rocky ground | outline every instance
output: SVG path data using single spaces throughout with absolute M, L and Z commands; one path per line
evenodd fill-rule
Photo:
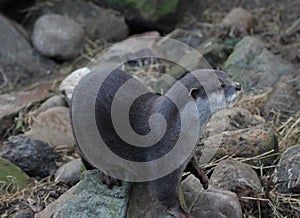
M 135 9 L 113 4 L 109 1 L 31 1 L 21 4 L 14 4 L 4 0 L 0 2 L 0 154 L 0 217 L 125 217 L 168 217 L 167 212 L 147 192 L 144 184 L 126 184 L 111 191 L 99 182 L 98 172 L 94 171 L 84 173 L 70 125 L 69 110 L 70 101 L 74 88 L 81 77 L 98 67 L 104 67 L 115 63 L 116 50 L 108 48 L 106 59 L 98 58 L 96 64 L 90 60 L 104 49 L 135 34 L 150 36 L 167 36 L 188 44 L 200 52 L 213 68 L 226 71 L 235 80 L 242 84 L 244 92 L 235 108 L 221 111 L 211 118 L 195 151 L 200 163 L 205 162 L 201 156 L 205 149 L 216 148 L 216 139 L 220 139 L 216 153 L 211 161 L 202 165 L 210 180 L 210 188 L 204 191 L 198 180 L 191 175 L 184 175 L 182 187 L 187 209 L 196 217 L 300 217 L 300 209 L 300 40 L 299 1 L 292 0 L 284 1 L 215 1 L 211 3 L 195 0 L 189 5 L 181 1 L 166 6 L 162 1 L 151 1 L 146 9 L 139 4 L 133 5 Z M 186 73 L 183 69 L 169 62 L 146 58 L 129 63 L 121 67 L 141 79 L 151 90 L 164 94 L 173 83 L 160 75 L 167 74 L 179 79 Z M 168 46 L 164 41 L 151 41 L 134 43 L 128 47 L 120 47 L 116 54 L 130 55 L 145 52 L 145 46 L 153 53 L 160 52 L 152 48 L 164 48 Z M 224 116 L 227 124 L 222 132 L 215 132 L 216 127 Z M 207 62 L 190 62 L 194 69 L 206 67 Z

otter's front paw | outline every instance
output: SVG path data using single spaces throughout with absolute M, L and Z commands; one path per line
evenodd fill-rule
M 121 181 L 112 177 L 109 176 L 101 172 L 100 173 L 100 179 L 103 184 L 107 185 L 108 188 L 111 189 L 115 186 L 121 186 Z

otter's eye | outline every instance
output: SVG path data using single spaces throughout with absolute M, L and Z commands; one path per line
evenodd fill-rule
M 192 88 L 189 92 L 189 96 L 190 96 L 194 99 L 196 99 L 199 92 L 199 89 L 197 88 Z
M 221 83 L 221 87 L 224 88 L 225 88 L 225 84 L 223 83 Z

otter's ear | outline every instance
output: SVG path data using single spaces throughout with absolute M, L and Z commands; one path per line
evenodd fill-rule
M 199 89 L 197 88 L 192 88 L 191 90 L 190 88 L 189 95 L 189 96 L 193 98 L 194 99 L 196 99 L 198 94 L 199 94 Z

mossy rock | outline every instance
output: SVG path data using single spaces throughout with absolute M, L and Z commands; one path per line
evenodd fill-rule
M 1 191 L 7 188 L 10 192 L 14 192 L 21 189 L 26 187 L 30 182 L 30 177 L 20 169 L 20 168 L 9 161 L 1 157 L 0 158 L 0 177 Z

